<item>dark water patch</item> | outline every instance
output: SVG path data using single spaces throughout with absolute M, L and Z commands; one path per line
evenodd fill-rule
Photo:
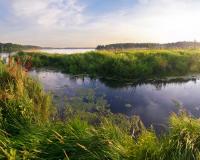
M 88 103 L 92 97 L 91 101 L 94 101 L 100 97 L 103 97 L 113 113 L 122 113 L 129 116 L 135 115 L 139 115 L 146 126 L 150 126 L 152 124 L 159 127 L 163 128 L 166 126 L 169 116 L 173 112 L 178 112 L 179 108 L 177 107 L 177 103 L 184 107 L 190 113 L 196 117 L 200 117 L 200 80 L 198 76 L 178 77 L 177 79 L 176 77 L 158 80 L 151 80 L 147 82 L 133 83 L 113 85 L 112 80 L 108 83 L 100 79 L 92 79 L 88 77 L 80 77 L 72 76 L 58 72 L 42 70 L 38 71 L 34 70 L 35 71 L 30 72 L 31 75 L 38 78 L 44 86 L 46 91 L 52 91 L 54 96 L 54 100 L 61 106 L 65 106 L 65 102 L 72 100 L 78 101 L 76 98 L 81 97 L 79 101 L 84 103 Z M 113 82 L 117 84 L 117 81 Z

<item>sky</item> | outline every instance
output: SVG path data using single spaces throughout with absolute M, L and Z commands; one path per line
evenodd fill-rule
M 115 43 L 139 43 L 148 42 L 152 43 L 156 42 L 160 43 L 164 43 L 180 41 L 200 41 L 200 0 L 0 0 L 0 42 L 4 43 L 9 42 L 21 44 L 26 44 L 37 45 L 45 47 L 95 47 L 99 45 Z

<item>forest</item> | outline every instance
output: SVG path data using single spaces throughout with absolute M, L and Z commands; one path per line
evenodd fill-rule
M 10 43 L 0 43 L 0 52 L 12 52 L 25 50 L 32 49 L 39 49 L 42 48 L 38 46 L 26 45 L 22 45 Z
M 98 45 L 96 49 L 99 50 L 114 50 L 133 49 L 193 49 L 200 48 L 200 42 L 198 42 L 194 41 L 194 42 L 185 41 L 183 42 L 167 43 L 162 43 L 164 44 L 158 43 L 120 43 L 105 45 Z

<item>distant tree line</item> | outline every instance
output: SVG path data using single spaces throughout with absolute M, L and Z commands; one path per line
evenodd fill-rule
M 24 50 L 31 49 L 38 49 L 41 47 L 29 45 L 23 45 L 8 43 L 0 43 L 0 52 L 11 52 Z
M 195 48 L 193 49 L 198 48 L 200 48 L 200 42 L 195 42 L 197 41 L 192 42 L 188 42 L 184 41 L 184 42 L 167 43 L 163 44 L 157 43 L 120 43 L 105 45 L 98 45 L 96 49 L 99 50 L 112 50 L 119 49 L 117 50 L 122 49 L 176 49 L 177 47 L 177 49 L 181 48 L 179 49 Z

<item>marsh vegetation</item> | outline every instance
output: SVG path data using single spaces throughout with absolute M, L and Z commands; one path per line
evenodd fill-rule
M 22 66 L 14 61 L 10 61 L 7 65 L 0 62 L 0 159 L 47 159 L 94 160 L 98 159 L 127 160 L 151 160 L 166 160 L 171 159 L 178 160 L 199 159 L 200 151 L 200 121 L 189 114 L 181 107 L 179 114 L 172 113 L 169 119 L 169 127 L 168 131 L 161 135 L 157 135 L 153 127 L 145 128 L 139 117 L 135 116 L 128 117 L 122 114 L 113 114 L 107 108 L 107 104 L 104 100 L 94 102 L 94 99 L 88 98 L 88 103 L 83 106 L 76 100 L 76 103 L 67 104 L 64 119 L 61 119 L 52 100 L 51 94 L 44 92 L 43 88 L 37 81 L 30 78 Z M 62 55 L 50 55 L 38 53 L 29 53 L 32 57 L 33 65 L 37 67 L 53 67 L 67 73 L 78 74 L 88 74 L 92 76 L 105 76 L 110 75 L 111 78 L 121 77 L 121 79 L 126 79 L 148 77 L 171 75 L 181 75 L 191 73 L 197 73 L 200 66 L 199 61 L 199 51 L 150 51 L 143 51 L 139 53 L 135 51 L 119 53 L 104 52 L 93 52 L 82 54 L 66 56 Z M 20 59 L 26 59 L 27 54 L 23 53 L 19 53 Z
M 95 77 L 102 77 L 106 79 L 115 79 L 125 81 L 131 81 L 137 79 L 144 80 L 150 78 L 157 78 L 169 76 L 176 76 L 185 75 L 193 73 L 199 73 L 200 69 L 200 50 L 131 50 L 129 51 L 115 51 L 117 52 L 109 51 L 96 51 L 90 52 L 83 54 L 65 55 L 38 53 L 26 53 L 22 52 L 18 53 L 18 57 L 21 57 L 23 60 L 27 56 L 31 56 L 33 65 L 35 67 L 50 67 L 61 71 L 66 73 L 75 74 L 86 74 Z

